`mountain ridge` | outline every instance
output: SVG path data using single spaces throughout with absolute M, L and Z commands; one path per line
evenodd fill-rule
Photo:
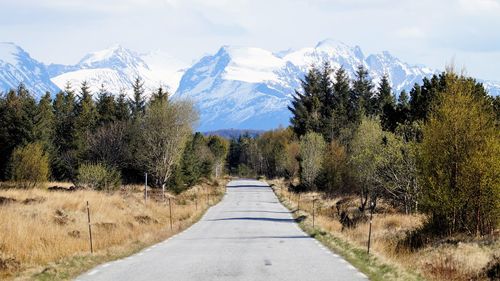
M 287 108 L 296 90 L 300 88 L 300 80 L 312 65 L 319 65 L 327 60 L 335 70 L 342 66 L 352 79 L 358 65 L 364 65 L 376 85 L 384 73 L 388 75 L 395 93 L 410 89 L 416 83 L 421 83 L 422 79 L 431 76 L 439 71 L 420 65 L 406 63 L 387 51 L 366 55 L 359 46 L 350 46 L 340 41 L 332 39 L 326 39 L 319 42 L 314 46 L 275 52 L 256 47 L 223 45 L 217 52 L 207 55 L 190 65 L 176 59 L 160 51 L 140 53 L 128 49 L 116 44 L 106 49 L 89 53 L 83 56 L 78 63 L 73 65 L 53 64 L 44 64 L 30 57 L 28 53 L 13 43 L 0 43 L 0 91 L 15 88 L 22 82 L 38 98 L 47 91 L 54 93 L 65 87 L 68 80 L 74 88 L 84 80 L 90 83 L 92 92 L 97 92 L 103 83 L 108 91 L 115 94 L 122 92 L 130 96 L 132 81 L 139 76 L 144 80 L 147 95 L 160 86 L 167 87 L 175 99 L 188 99 L 194 102 L 201 115 L 201 121 L 198 129 L 202 131 L 212 131 L 225 128 L 266 130 L 288 125 L 290 114 Z M 500 82 L 479 80 L 492 95 L 500 95 Z

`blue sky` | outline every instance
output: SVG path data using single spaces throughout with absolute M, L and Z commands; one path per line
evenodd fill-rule
M 441 69 L 453 59 L 458 68 L 464 66 L 469 74 L 485 79 L 500 80 L 500 0 L 340 0 L 125 0 L 1 0 L 0 5 L 0 41 L 12 41 L 26 49 L 32 56 L 45 62 L 66 63 L 76 63 L 85 53 L 105 48 L 116 43 L 140 52 L 159 49 L 188 62 L 215 51 L 222 45 L 238 45 L 260 47 L 274 51 L 311 46 L 324 39 L 331 38 L 353 45 L 360 45 L 366 54 L 387 50 L 409 63 L 418 63 Z

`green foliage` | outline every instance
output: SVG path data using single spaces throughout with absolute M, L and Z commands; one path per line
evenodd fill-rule
M 384 134 L 378 120 L 364 117 L 354 136 L 350 147 L 351 151 L 349 159 L 349 163 L 357 188 L 357 192 L 360 196 L 361 204 L 360 210 L 364 210 L 369 199 L 375 201 L 379 194 L 379 190 L 380 186 L 377 180 L 377 168 L 383 160 L 381 152 L 383 148 L 383 142 Z
M 422 175 L 423 191 L 423 206 L 427 212 L 431 214 L 434 221 L 439 223 L 441 232 L 450 233 L 461 231 L 478 234 L 490 233 L 498 226 L 500 215 L 500 162 L 498 156 L 500 152 L 500 136 L 499 131 L 495 124 L 496 120 L 491 104 L 484 96 L 482 90 L 477 88 L 475 81 L 452 73 L 446 73 L 443 79 L 446 85 L 435 101 L 435 106 L 428 116 L 428 122 L 424 125 L 423 132 L 424 137 L 420 149 L 420 167 Z
M 98 163 L 99 164 L 82 164 L 78 169 L 77 184 L 82 187 L 97 190 L 109 191 L 118 189 L 121 185 L 121 176 L 120 172 L 115 169 L 107 167 L 102 164 Z
M 43 147 L 41 143 L 30 143 L 25 146 L 18 147 L 13 151 L 10 163 L 11 172 L 11 179 L 19 183 L 23 188 L 33 188 L 48 180 L 49 172 L 49 161 L 48 157 L 43 150 Z
M 133 90 L 133 97 L 134 98 L 129 101 L 129 105 L 132 119 L 136 120 L 144 115 L 146 106 L 146 101 L 144 97 L 144 82 L 141 78 L 137 77 L 134 81 L 133 86 L 132 84 Z

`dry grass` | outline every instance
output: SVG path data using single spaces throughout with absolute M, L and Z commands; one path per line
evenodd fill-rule
M 402 241 L 406 237 L 407 233 L 420 227 L 425 221 L 425 215 L 407 215 L 391 211 L 389 206 L 380 205 L 384 213 L 375 213 L 373 219 L 371 253 L 383 263 L 390 264 L 403 271 L 408 270 L 419 273 L 424 278 L 430 280 L 485 280 L 484 271 L 485 266 L 493 259 L 494 255 L 500 256 L 500 242 L 498 237 L 479 240 L 470 239 L 466 242 L 452 243 L 446 242 L 430 245 L 415 252 L 398 246 L 398 241 Z M 317 227 L 328 232 L 359 249 L 367 249 L 369 221 L 360 222 L 355 228 L 347 228 L 343 230 L 339 221 L 335 204 L 340 198 L 323 198 L 320 194 L 308 193 L 300 195 L 300 212 L 308 216 L 306 223 L 311 225 L 312 199 L 319 198 L 316 202 L 316 216 L 315 221 Z M 276 186 L 275 190 L 285 203 L 293 209 L 297 208 L 298 195 L 289 193 L 283 181 L 278 180 L 273 182 Z
M 173 198 L 173 230 L 170 230 L 169 206 L 158 193 L 150 193 L 151 199 L 145 204 L 142 192 L 143 188 L 139 186 L 126 186 L 121 190 L 111 194 L 89 190 L 69 192 L 40 189 L 26 190 L 14 189 L 0 190 L 0 197 L 6 198 L 3 205 L 0 199 L 0 278 L 26 277 L 25 272 L 36 273 L 47 269 L 47 264 L 65 260 L 72 257 L 89 256 L 89 246 L 86 201 L 90 203 L 93 241 L 95 255 L 103 255 L 110 259 L 125 254 L 132 249 L 136 250 L 149 244 L 162 240 L 195 222 L 207 208 L 207 192 L 211 194 L 211 204 L 219 199 L 223 192 L 223 185 L 215 187 L 205 184 L 193 188 Z M 68 188 L 68 184 L 52 183 L 47 186 L 59 185 Z M 76 272 L 86 269 L 81 267 Z

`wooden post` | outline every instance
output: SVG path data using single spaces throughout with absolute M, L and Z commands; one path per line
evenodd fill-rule
M 195 193 L 195 210 L 199 209 L 198 208 L 198 203 L 197 196 Z
M 147 199 L 148 195 L 147 190 L 147 173 L 145 173 L 145 189 L 144 193 L 145 191 L 144 197 L 145 201 L 145 205 L 147 203 Z
M 314 229 L 315 226 L 315 203 L 316 199 L 313 199 L 312 206 L 312 223 Z
M 93 252 L 93 247 L 92 236 L 91 227 L 90 212 L 89 203 L 87 200 L 87 207 L 88 223 L 89 235 L 90 249 L 91 255 Z
M 171 230 L 173 230 L 173 226 L 172 209 L 171 199 L 170 197 L 168 198 L 169 204 L 170 220 L 170 226 Z

